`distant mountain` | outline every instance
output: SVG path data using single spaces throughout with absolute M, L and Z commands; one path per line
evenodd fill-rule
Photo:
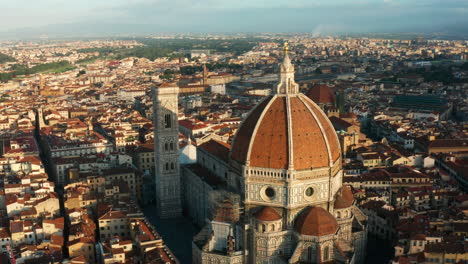
M 17 29 L 13 31 L 0 31 L 0 39 L 13 39 L 17 40 L 20 39 L 24 40 L 27 39 L 40 39 L 49 38 L 51 39 L 76 38 L 112 37 L 117 36 L 147 35 L 152 33 L 163 32 L 163 30 L 154 25 L 136 24 L 121 24 L 99 23 L 73 23 L 71 24 L 57 24 L 39 27 L 33 27 Z
M 152 24 L 121 24 L 109 23 L 86 22 L 82 23 L 56 24 L 39 27 L 33 27 L 17 29 L 12 31 L 0 31 L 0 39 L 26 40 L 43 39 L 101 38 L 118 37 L 139 36 L 162 33 L 190 33 L 190 29 L 184 32 L 184 26 L 180 25 L 170 26 L 171 27 Z M 390 34 L 399 39 L 399 33 L 403 38 L 408 35 L 422 35 L 426 38 L 443 39 L 468 39 L 468 24 L 460 23 L 459 24 L 443 25 L 432 27 L 408 27 L 404 29 L 398 28 L 387 29 L 380 31 L 364 31 L 360 32 L 355 26 L 352 31 L 346 32 L 342 30 L 339 32 L 322 32 L 322 35 L 360 35 L 360 36 L 381 34 L 384 36 Z M 210 33 L 209 27 L 201 27 L 200 33 Z M 228 27 L 226 32 L 233 33 Z M 299 30 L 294 30 L 294 32 L 302 32 Z M 311 32 L 301 31 L 307 34 Z

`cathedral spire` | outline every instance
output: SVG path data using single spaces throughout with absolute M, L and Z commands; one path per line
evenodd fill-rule
M 275 94 L 295 94 L 299 93 L 299 88 L 298 84 L 294 80 L 294 75 L 295 71 L 288 54 L 289 50 L 289 45 L 286 41 L 283 48 L 284 54 L 283 61 L 279 65 L 280 69 L 279 78 L 280 80 L 274 91 Z

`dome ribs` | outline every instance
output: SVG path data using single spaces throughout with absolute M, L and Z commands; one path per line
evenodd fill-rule
M 323 112 L 312 100 L 301 94 L 295 95 L 275 95 L 264 100 L 250 113 L 239 129 L 233 143 L 231 153 L 231 159 L 252 167 L 273 169 L 306 170 L 318 168 L 331 167 L 340 158 L 341 154 L 338 138 L 331 123 Z
M 341 150 L 339 141 L 333 126 L 326 115 L 319 108 L 311 99 L 305 96 L 302 96 L 302 101 L 308 105 L 313 111 L 315 115 L 318 120 L 317 120 L 322 126 L 331 152 L 332 163 L 336 161 L 340 156 Z
M 260 117 L 265 108 L 272 99 L 272 97 L 268 97 L 262 101 L 251 111 L 246 119 L 242 123 L 238 131 L 235 136 L 231 151 L 231 158 L 237 161 L 244 163 L 248 157 L 247 156 L 250 143 L 252 137 L 257 123 L 258 123 Z
M 287 169 L 288 165 L 288 146 L 286 138 L 288 134 L 287 133 L 286 103 L 284 97 L 276 97 L 261 120 L 253 139 L 250 157 L 250 165 L 254 167 L 258 167 L 280 169 Z
M 298 170 L 322 167 L 326 167 L 329 163 L 327 147 L 325 143 L 325 139 L 322 134 L 318 122 L 308 110 L 306 105 L 297 97 L 291 98 L 291 113 L 292 125 L 294 133 L 292 136 L 293 141 L 294 163 L 294 168 Z

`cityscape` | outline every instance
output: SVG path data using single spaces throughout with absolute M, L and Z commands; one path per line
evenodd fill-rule
M 459 31 L 367 31 L 332 32 L 332 27 L 319 26 L 314 32 L 296 32 L 291 25 L 269 33 L 242 28 L 246 33 L 230 31 L 232 24 L 226 24 L 226 33 L 184 32 L 131 34 L 132 26 L 107 34 L 96 32 L 90 35 L 30 32 L 5 22 L 8 34 L 0 30 L 0 264 L 191 264 L 433 264 L 468 264 L 468 35 Z M 398 1 L 382 1 L 396 6 Z M 458 9 L 468 10 L 464 3 Z M 431 24 L 441 23 L 438 17 Z

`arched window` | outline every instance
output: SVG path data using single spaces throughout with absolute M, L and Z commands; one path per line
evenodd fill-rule
M 167 151 L 169 148 L 167 141 L 165 144 L 165 150 Z
M 266 232 L 266 225 L 264 224 L 262 224 L 262 232 Z
M 174 170 L 174 163 L 172 161 L 171 166 L 171 170 Z
M 169 163 L 165 163 L 165 168 L 167 172 L 169 169 Z
M 323 258 L 324 261 L 327 261 L 329 258 L 329 252 L 330 254 L 329 249 L 329 248 L 327 245 L 324 249 Z
M 271 231 L 275 231 L 275 226 L 273 223 L 270 228 Z
M 172 142 L 170 142 L 170 150 L 174 150 L 174 143 Z
M 341 212 L 337 212 L 337 218 L 340 219 L 341 217 Z
M 308 261 L 312 262 L 314 260 L 313 257 L 313 249 L 312 247 L 308 247 L 307 252 L 308 250 L 307 255 Z
M 165 128 L 171 128 L 171 114 L 165 114 L 164 118 L 164 122 Z

